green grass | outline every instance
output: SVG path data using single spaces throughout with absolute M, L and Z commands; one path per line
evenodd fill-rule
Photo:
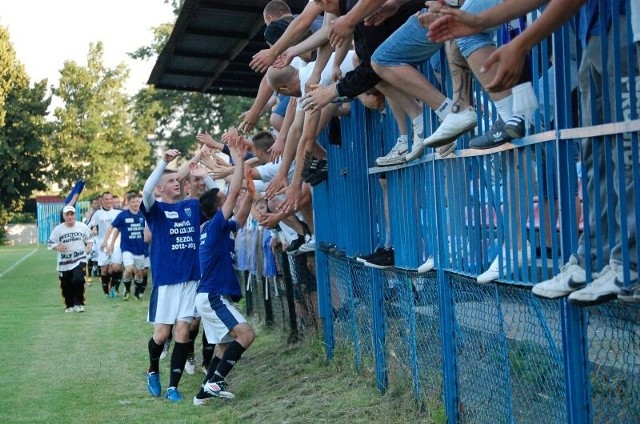
M 307 340 L 295 346 L 286 345 L 286 334 L 257 327 L 257 341 L 245 354 L 228 379 L 237 399 L 230 401 L 217 401 L 206 407 L 195 408 L 190 401 L 201 383 L 202 374 L 183 376 L 180 386 L 185 402 L 178 404 L 151 398 L 146 389 L 145 370 L 148 363 L 146 345 L 153 329 L 146 322 L 146 302 L 127 302 L 104 299 L 98 281 L 87 289 L 87 313 L 65 315 L 55 270 L 55 254 L 42 247 L 21 262 L 35 248 L 1 247 L 0 253 L 0 291 L 0 332 L 2 336 L 0 354 L 0 423 L 200 423 L 205 422 L 228 423 L 355 423 L 432 422 L 429 412 L 420 412 L 413 401 L 409 382 L 406 388 L 396 386 L 382 396 L 376 391 L 371 368 L 357 374 L 353 369 L 352 353 L 338 348 L 334 361 L 325 362 L 322 344 L 317 339 Z M 168 375 L 166 370 L 161 378 L 163 385 L 167 385 Z M 163 370 L 168 368 L 168 359 L 160 363 Z M 195 349 L 200 349 L 199 339 Z

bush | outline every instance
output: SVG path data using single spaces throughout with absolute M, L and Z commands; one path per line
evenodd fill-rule
M 36 220 L 36 215 L 33 213 L 14 213 L 16 214 L 12 214 L 12 216 L 9 222 L 9 224 L 31 224 L 36 223 L 37 219 Z

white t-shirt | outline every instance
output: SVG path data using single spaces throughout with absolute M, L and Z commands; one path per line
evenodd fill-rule
M 74 269 L 82 262 L 87 262 L 87 257 L 85 249 L 85 244 L 91 239 L 91 231 L 87 225 L 81 222 L 76 221 L 74 227 L 69 227 L 64 223 L 57 225 L 51 233 L 47 244 L 49 249 L 53 249 L 56 245 L 67 245 L 67 251 L 57 253 L 57 271 L 68 271 Z
M 306 93 L 305 86 L 313 71 L 316 62 L 311 62 L 299 70 L 299 75 L 301 94 L 302 98 Z M 335 54 L 336 52 L 332 53 L 328 62 L 321 74 L 320 82 L 319 83 L 323 85 L 329 85 L 331 82 L 331 76 Z M 343 61 L 340 66 L 343 76 L 354 69 L 353 58 L 355 54 L 355 50 L 350 50 Z M 298 102 L 295 110 L 303 110 L 302 102 Z

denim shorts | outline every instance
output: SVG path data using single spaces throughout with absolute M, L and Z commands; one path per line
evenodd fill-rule
M 482 48 L 489 46 L 496 46 L 496 27 L 474 35 L 458 38 L 457 41 L 460 51 L 464 58 L 468 58 L 472 53 Z M 477 14 L 495 6 L 501 3 L 501 0 L 466 0 L 461 8 L 464 11 L 473 14 Z
M 430 41 L 427 37 L 428 31 L 420 23 L 416 15 L 412 15 L 406 22 L 389 36 L 375 51 L 372 57 L 371 62 L 380 66 L 389 67 L 409 65 L 419 66 L 423 64 L 427 61 L 442 47 L 442 43 L 437 43 Z

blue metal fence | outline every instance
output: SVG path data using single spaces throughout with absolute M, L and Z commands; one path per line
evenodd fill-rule
M 37 203 L 37 214 L 38 236 L 38 243 L 46 243 L 52 230 L 60 223 L 61 212 L 64 206 L 63 202 L 58 203 Z M 80 220 L 89 206 L 90 202 L 86 201 L 76 202 L 76 219 Z
M 409 164 L 380 168 L 371 165 L 394 145 L 398 133 L 390 113 L 371 112 L 353 101 L 351 116 L 342 118 L 342 146 L 328 145 L 329 181 L 313 188 L 318 243 L 334 243 L 340 250 L 316 252 L 320 314 L 329 358 L 336 345 L 352 347 L 356 366 L 375 363 L 376 386 L 385 391 L 392 383 L 411 388 L 418 402 L 431 411 L 444 411 L 450 422 L 489 423 L 640 422 L 640 305 L 613 300 L 598 306 L 577 306 L 564 299 L 544 300 L 533 295 L 530 287 L 557 274 L 570 255 L 580 250 L 595 253 L 586 264 L 588 282 L 607 264 L 610 253 L 618 248 L 627 283 L 637 270 L 636 223 L 640 209 L 633 192 L 640 183 L 640 158 L 638 154 L 640 81 L 638 47 L 624 29 L 629 18 L 614 11 L 611 43 L 604 42 L 599 53 L 604 64 L 602 80 L 583 80 L 579 90 L 575 85 L 582 49 L 569 23 L 532 52 L 533 87 L 541 101 L 529 135 L 488 151 L 468 149 L 469 135 L 459 139 L 456 154 L 443 159 L 432 152 Z M 384 239 L 385 226 L 379 177 L 384 172 L 387 178 L 395 268 L 382 271 L 365 267 L 354 259 L 357 255 L 370 252 Z M 474 135 L 480 134 L 496 114 L 476 83 L 476 103 L 485 102 Z M 480 284 L 475 280 L 497 256 L 506 269 L 494 283 Z M 433 255 L 436 269 L 419 276 L 415 269 Z M 588 105 L 585 82 L 590 90 L 602 90 L 602 97 L 592 96 Z M 514 260 L 522 249 L 522 266 Z M 597 100 L 602 100 L 603 112 L 599 115 Z M 425 75 L 433 81 L 432 70 L 425 69 Z M 429 134 L 432 115 L 426 125 Z

